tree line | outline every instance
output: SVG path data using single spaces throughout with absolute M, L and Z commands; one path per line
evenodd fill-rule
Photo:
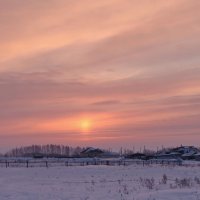
M 17 147 L 12 149 L 6 153 L 5 152 L 4 156 L 11 157 L 21 157 L 38 155 L 49 156 L 61 156 L 66 157 L 77 156 L 81 154 L 79 153 L 85 149 L 86 148 L 80 147 L 73 147 L 62 145 L 49 144 L 45 145 L 34 145 L 22 147 Z

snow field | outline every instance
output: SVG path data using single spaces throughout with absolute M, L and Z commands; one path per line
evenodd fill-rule
M 133 165 L 129 166 L 103 166 L 65 167 L 39 168 L 0 168 L 0 200 L 80 200 L 160 200 L 200 200 L 200 167 L 196 166 L 192 167 L 175 166 L 177 167 L 154 165 L 150 166 Z

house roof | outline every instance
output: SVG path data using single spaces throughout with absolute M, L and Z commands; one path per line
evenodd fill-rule
M 91 147 L 89 147 L 87 148 L 80 153 L 94 153 L 95 152 L 101 153 L 105 152 L 100 149 Z

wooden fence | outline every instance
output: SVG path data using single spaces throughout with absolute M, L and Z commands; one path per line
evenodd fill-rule
M 14 167 L 27 167 L 25 168 L 34 167 L 46 167 L 46 168 L 50 167 L 63 166 L 67 167 L 72 166 L 80 166 L 97 165 L 116 166 L 120 166 L 139 165 L 143 166 L 156 164 L 161 165 L 172 165 L 170 166 L 182 165 L 182 161 L 176 160 L 146 160 L 148 161 L 140 160 L 125 160 L 127 159 L 121 160 L 85 160 L 81 161 L 75 160 L 58 160 L 60 159 L 54 160 L 37 160 L 32 159 L 30 160 L 0 160 L 0 167 L 7 167 L 5 168 Z

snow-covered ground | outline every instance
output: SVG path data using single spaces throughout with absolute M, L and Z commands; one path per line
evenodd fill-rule
M 155 165 L 150 166 L 134 165 L 129 166 L 103 166 L 55 167 L 46 168 L 42 167 L 24 168 L 0 168 L 0 200 L 200 200 L 200 167 L 196 166 L 193 167 L 177 166 L 176 167 Z

